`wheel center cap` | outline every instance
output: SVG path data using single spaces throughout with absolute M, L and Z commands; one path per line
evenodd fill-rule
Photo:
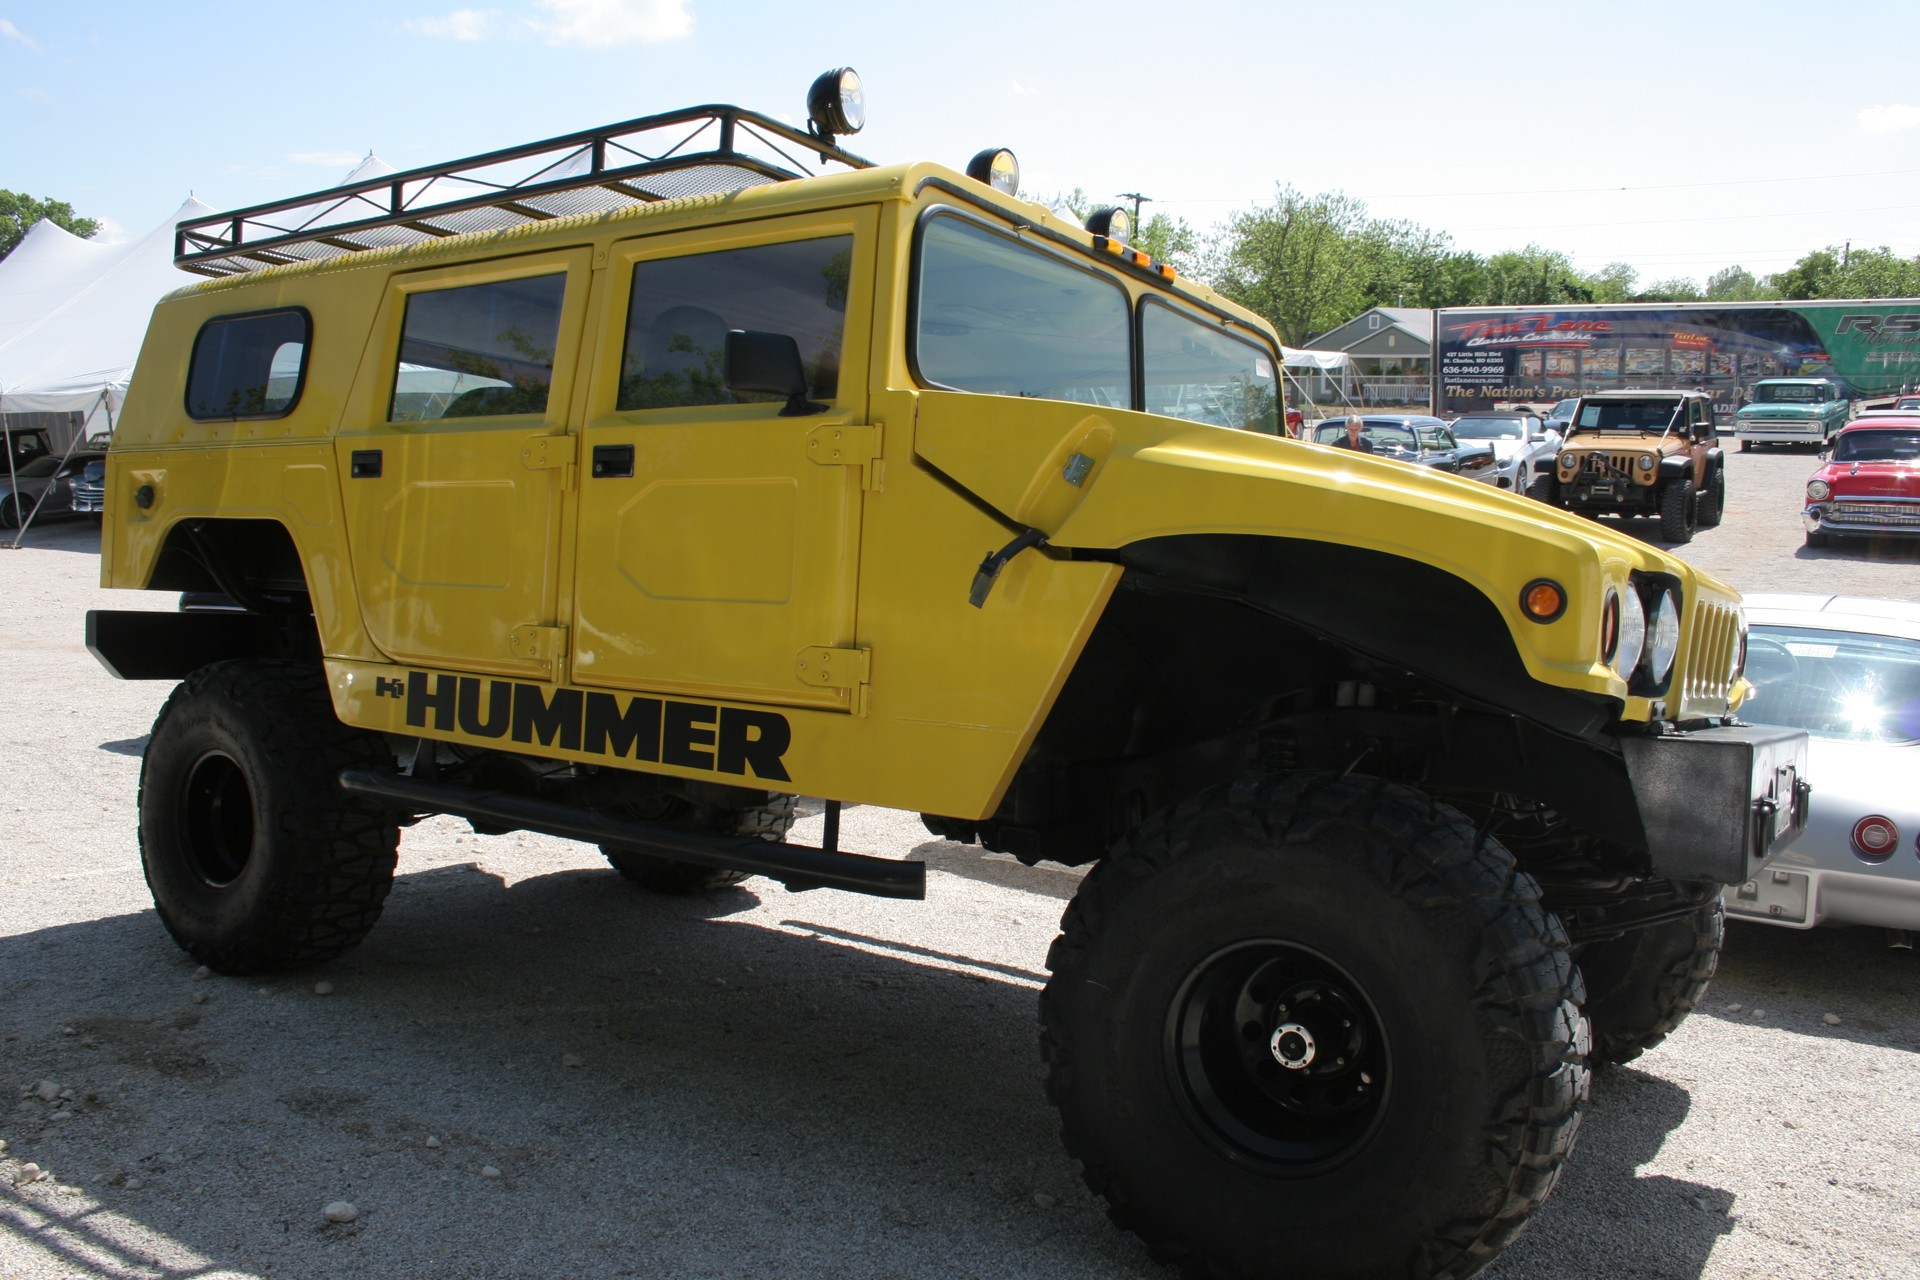
M 1310 1032 L 1300 1024 L 1289 1022 L 1276 1027 L 1270 1038 L 1269 1045 L 1271 1054 L 1281 1066 L 1290 1070 L 1304 1070 L 1313 1063 L 1316 1049 L 1315 1042 Z

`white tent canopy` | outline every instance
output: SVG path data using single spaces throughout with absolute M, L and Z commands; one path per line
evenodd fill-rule
M 1282 350 L 1284 367 L 1291 369 L 1315 369 L 1323 371 L 1350 370 L 1353 366 L 1352 358 L 1346 352 L 1329 350 L 1296 349 L 1283 346 Z
M 102 246 L 79 240 L 44 220 L 34 226 L 13 253 L 0 262 L 0 412 L 77 412 L 87 415 L 86 434 L 107 430 L 119 411 L 152 310 L 160 297 L 198 278 L 173 266 L 173 226 L 180 219 L 214 212 L 209 206 L 190 197 L 172 217 L 140 239 L 122 245 Z

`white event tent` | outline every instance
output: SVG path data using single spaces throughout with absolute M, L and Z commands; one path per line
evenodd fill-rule
M 124 398 L 147 323 L 157 301 L 169 291 L 200 279 L 172 265 L 174 222 L 214 211 L 191 197 L 170 219 L 140 239 L 117 245 L 100 245 L 80 239 L 43 219 L 0 264 L 0 413 L 77 413 L 83 415 L 83 437 L 109 432 Z

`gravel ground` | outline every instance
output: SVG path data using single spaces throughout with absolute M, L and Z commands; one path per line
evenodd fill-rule
M 172 603 L 98 590 L 92 526 L 68 523 L 29 533 L 27 549 L 0 554 L 0 652 L 10 672 L 0 739 L 0 1277 L 57 1277 L 1157 1277 L 1173 1275 L 1107 1222 L 1060 1150 L 1037 1081 L 1034 1005 L 1048 945 L 1077 875 L 929 839 L 911 814 L 848 810 L 844 845 L 917 856 L 930 864 L 928 903 L 895 903 L 827 892 L 792 894 L 761 879 L 706 901 L 660 900 L 629 888 L 589 849 L 538 836 L 477 837 L 444 818 L 408 831 L 388 911 L 365 946 L 324 969 L 262 981 L 199 975 L 153 917 L 132 838 L 139 752 L 165 687 L 113 682 L 80 647 L 82 610 Z M 1920 1277 L 1920 1021 L 1915 953 L 1890 951 L 1875 930 L 1790 931 L 1736 924 L 1704 1013 L 1631 1067 L 1601 1073 L 1572 1168 L 1528 1235 L 1488 1274 L 1506 1280 L 1612 1277 Z M 1683 553 L 1744 589 L 1832 590 L 1920 599 L 1920 548 L 1806 552 L 1794 518 L 1808 454 L 1733 454 L 1728 519 Z

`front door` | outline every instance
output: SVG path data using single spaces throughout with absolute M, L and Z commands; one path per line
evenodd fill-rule
M 581 684 L 687 693 L 754 702 L 855 710 L 864 657 L 853 650 L 862 488 L 875 482 L 878 435 L 865 416 L 877 214 L 864 209 L 751 223 L 728 232 L 654 236 L 614 245 L 609 266 L 607 325 L 598 342 L 584 434 L 572 622 L 571 676 Z M 797 343 L 808 386 L 806 404 L 790 406 L 784 397 L 731 392 L 725 384 L 724 353 L 729 329 L 789 335 Z
M 580 248 L 403 274 L 390 284 L 336 443 L 355 581 L 365 624 L 373 643 L 395 662 L 548 678 L 563 641 L 556 616 L 561 519 L 574 443 L 566 418 L 587 304 L 592 252 Z

